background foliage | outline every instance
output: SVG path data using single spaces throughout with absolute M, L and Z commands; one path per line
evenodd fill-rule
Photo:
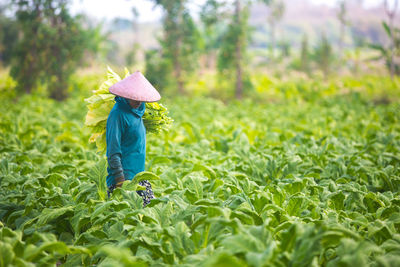
M 400 261 L 400 122 L 398 63 L 399 43 L 395 9 L 366 10 L 355 0 L 339 2 L 336 8 L 316 8 L 327 16 L 313 23 L 294 14 L 307 14 L 307 2 L 289 1 L 236 1 L 208 0 L 198 7 L 198 17 L 192 13 L 193 0 L 150 1 L 162 10 L 161 24 L 139 22 L 140 9 L 132 8 L 132 19 L 115 18 L 112 22 L 97 22 L 85 16 L 70 13 L 70 1 L 52 0 L 12 1 L 0 5 L 0 228 L 0 266 L 330 266 L 398 266 Z M 89 141 L 91 129 L 85 127 L 86 99 L 102 84 L 109 64 L 122 75 L 122 66 L 129 64 L 129 71 L 142 70 L 160 92 L 175 124 L 168 132 L 147 135 L 146 170 L 108 197 L 105 181 L 107 162 Z M 156 197 L 145 209 L 137 192 L 139 180 L 150 180 Z M 312 31 L 302 26 L 307 25 L 319 25 Z M 98 104 L 105 102 L 96 96 L 92 100 Z M 105 84 L 100 88 L 106 93 L 109 85 Z M 112 106 L 112 97 L 106 96 Z

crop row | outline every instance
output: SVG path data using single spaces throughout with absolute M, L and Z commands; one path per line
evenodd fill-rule
M 135 182 L 127 183 L 107 199 L 105 183 L 106 161 L 88 141 L 89 131 L 82 127 L 85 110 L 84 103 L 73 99 L 60 105 L 49 100 L 26 96 L 17 103 L 1 107 L 0 134 L 0 249 L 3 266 L 11 265 L 18 266 L 60 264 L 67 266 L 91 265 L 108 266 L 176 265 L 189 266 L 368 266 L 394 266 L 400 262 L 400 174 L 400 118 L 397 104 L 374 105 L 357 94 L 326 98 L 313 102 L 302 101 L 259 104 L 246 101 L 227 104 L 211 99 L 176 99 L 167 104 L 175 123 L 171 130 L 158 136 L 148 135 L 146 172 L 137 177 Z M 156 198 L 144 209 L 141 199 L 134 190 L 139 179 L 148 179 L 152 183 Z

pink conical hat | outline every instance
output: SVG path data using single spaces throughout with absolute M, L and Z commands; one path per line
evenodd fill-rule
M 158 101 L 162 98 L 159 93 L 143 75 L 140 71 L 136 71 L 136 72 L 116 83 L 109 88 L 110 93 L 125 98 L 143 102 L 154 102 Z

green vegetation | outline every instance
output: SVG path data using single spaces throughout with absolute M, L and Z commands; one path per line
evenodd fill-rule
M 187 6 L 189 1 L 185 0 L 178 0 L 174 1 L 166 0 L 150 0 L 157 6 L 161 7 L 164 13 L 163 20 L 162 20 L 164 35 L 160 42 L 162 48 L 161 59 L 160 61 L 163 68 L 161 72 L 164 72 L 160 78 L 173 84 L 171 85 L 177 88 L 179 94 L 185 94 L 185 85 L 188 80 L 188 76 L 193 72 L 196 67 L 201 43 L 199 33 L 195 23 L 192 18 Z M 166 85 L 161 83 L 161 87 Z
M 400 170 L 400 143 L 399 80 L 391 82 L 389 78 L 362 77 L 358 80 L 350 78 L 325 83 L 312 80 L 294 80 L 284 82 L 261 76 L 255 78 L 258 101 L 245 100 L 226 104 L 211 98 L 174 98 L 167 102 L 175 126 L 167 132 L 148 136 L 146 171 L 107 198 L 105 185 L 106 163 L 93 144 L 89 144 L 90 131 L 83 127 L 86 108 L 83 100 L 97 84 L 91 88 L 78 87 L 71 93 L 73 97 L 61 104 L 34 94 L 23 96 L 16 102 L 2 93 L 0 128 L 0 236 L 1 266 L 55 265 L 70 266 L 158 266 L 167 265 L 200 266 L 369 266 L 396 266 L 400 260 Z M 156 198 L 146 208 L 142 208 L 142 200 L 133 189 L 141 178 L 151 180 Z M 78 84 L 93 84 L 93 78 L 85 77 Z M 396 102 L 383 101 L 381 96 L 388 96 Z
M 109 23 L 70 13 L 71 0 L 8 0 L 0 5 L 0 257 L 0 266 L 251 266 L 349 266 L 398 266 L 400 262 L 400 129 L 399 28 L 396 20 L 397 6 L 384 1 L 384 13 L 365 9 L 359 4 L 343 1 L 335 8 L 310 5 L 303 1 L 265 0 L 206 0 L 200 6 L 189 0 L 148 0 L 162 11 L 161 23 L 141 23 L 141 8 L 132 0 L 132 19 L 115 18 Z M 161 103 L 147 103 L 143 118 L 147 132 L 146 169 L 108 196 L 106 187 L 107 161 L 104 155 L 106 121 L 115 99 L 107 89 L 122 78 L 110 69 L 105 80 L 103 68 L 110 63 L 118 73 L 125 64 L 131 71 L 140 70 L 160 92 L 168 110 Z M 137 192 L 141 180 L 151 181 L 155 197 L 146 208 Z M 322 20 L 315 20 L 314 14 L 324 14 Z M 198 10 L 198 16 L 191 16 L 194 9 Z
M 384 60 L 385 62 L 386 67 L 388 68 L 391 73 L 391 75 L 400 75 L 400 66 L 399 64 L 395 62 L 393 58 L 396 56 L 398 57 L 400 53 L 400 37 L 398 37 L 400 32 L 400 28 L 395 28 L 391 29 L 390 27 L 387 23 L 383 22 L 382 25 L 388 37 L 388 38 L 392 39 L 393 44 L 389 47 L 385 47 L 385 45 L 377 44 L 371 44 L 370 47 L 378 51 L 381 54 L 377 57 L 373 59 L 378 60 Z
M 50 97 L 61 101 L 67 97 L 67 92 L 70 77 L 74 72 L 76 68 L 84 62 L 83 55 L 87 52 L 97 52 L 101 39 L 100 28 L 86 29 L 81 25 L 85 24 L 83 17 L 70 15 L 66 1 L 62 0 L 35 0 L 31 1 L 15 0 L 10 1 L 15 9 L 15 23 L 11 23 L 11 19 L 8 20 L 7 30 L 4 37 L 0 39 L 5 45 L 5 63 L 9 63 L 11 67 L 10 75 L 18 82 L 17 88 L 19 92 L 24 92 L 29 93 L 38 87 L 45 85 L 48 89 Z M 15 37 L 10 40 L 5 38 L 10 37 Z M 11 29 L 15 30 L 13 36 L 12 33 Z

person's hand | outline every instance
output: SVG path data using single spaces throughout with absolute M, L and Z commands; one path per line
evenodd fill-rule
M 120 187 L 118 188 L 122 187 L 122 185 L 125 181 L 125 180 L 124 176 L 122 176 L 115 178 L 116 186 L 116 187 Z

